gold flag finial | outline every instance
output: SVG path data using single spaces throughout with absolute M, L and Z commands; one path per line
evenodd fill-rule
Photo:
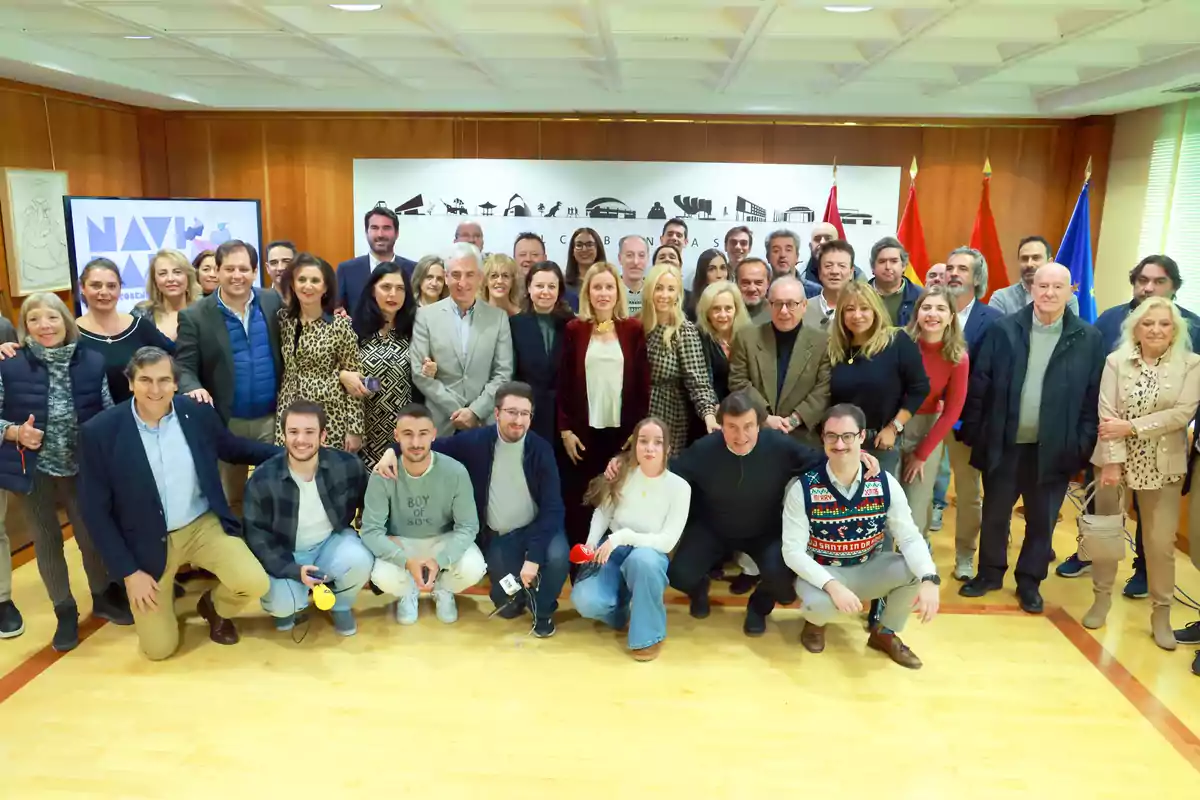
M 1092 159 L 1090 155 L 1085 169 L 1085 182 L 1089 182 L 1092 174 Z
M 837 163 L 837 156 L 833 160 L 832 173 L 833 171 L 833 184 L 836 185 L 838 168 Z
M 985 158 L 985 164 L 983 170 L 983 174 L 988 177 L 990 177 L 992 173 L 992 168 L 990 162 L 990 158 Z
M 915 180 L 918 173 L 918 164 L 917 159 L 914 155 L 910 168 L 910 180 Z

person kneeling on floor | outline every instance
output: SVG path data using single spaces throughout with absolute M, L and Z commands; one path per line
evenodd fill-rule
M 784 505 L 782 558 L 799 577 L 796 584 L 805 623 L 800 642 L 811 653 L 823 652 L 826 625 L 840 613 L 860 613 L 864 602 L 881 598 L 887 602 L 880 621 L 870 632 L 867 646 L 885 653 L 899 665 L 917 670 L 923 664 L 898 636 L 913 608 L 928 623 L 938 612 L 940 580 L 927 545 L 914 522 L 900 482 L 886 472 L 864 480 L 860 455 L 866 423 L 862 410 L 851 404 L 837 404 L 826 411 L 821 427 L 827 464 L 802 475 L 789 488 Z M 890 532 L 900 553 L 884 549 L 885 532 Z
M 407 626 L 416 623 L 419 596 L 423 590 L 433 593 L 438 619 L 447 624 L 457 621 L 456 594 L 478 583 L 486 572 L 486 563 L 474 540 L 480 528 L 470 478 L 465 466 L 449 457 L 431 450 L 437 430 L 427 407 L 413 403 L 399 410 L 394 434 L 401 451 L 400 466 L 396 480 L 372 474 L 367 485 L 361 531 L 363 541 L 376 558 L 369 578 L 382 592 L 397 596 L 396 621 Z
M 265 611 L 274 617 L 277 631 L 292 630 L 298 613 L 309 605 L 309 590 L 323 581 L 336 597 L 330 613 L 336 632 L 347 637 L 358 631 L 351 607 L 371 573 L 373 557 L 351 526 L 361 504 L 369 475 L 359 456 L 325 446 L 328 419 L 321 405 L 304 399 L 294 401 L 283 411 L 281 421 L 286 451 L 255 469 L 245 489 L 244 518 L 247 543 L 270 576 L 270 589 L 260 600 Z
M 229 646 L 240 640 L 230 616 L 251 600 L 262 597 L 269 588 L 268 577 L 242 538 L 242 526 L 230 509 L 220 481 L 217 461 L 258 466 L 280 452 L 279 448 L 231 434 L 214 409 L 177 393 L 179 370 L 172 358 L 158 347 L 144 347 L 136 351 L 126 370 L 134 397 L 99 414 L 80 428 L 80 504 L 84 520 L 110 573 L 124 577 L 142 653 L 152 660 L 166 659 L 180 647 L 180 629 L 174 610 L 174 577 L 184 563 L 213 572 L 220 585 L 202 595 L 196 609 L 208 624 L 211 640 Z
M 553 615 L 569 571 L 569 553 L 564 528 L 564 511 L 558 470 L 551 444 L 530 429 L 534 412 L 532 387 L 523 382 L 508 382 L 496 389 L 494 413 L 495 423 L 434 440 L 432 450 L 450 457 L 466 466 L 473 488 L 491 584 L 490 596 L 501 617 L 512 620 L 520 616 L 532 600 L 534 615 L 533 635 L 546 639 L 556 632 Z M 392 447 L 380 459 L 374 472 L 389 478 L 396 477 L 397 449 Z M 519 580 L 525 591 L 510 583 L 513 595 L 504 587 L 507 575 Z M 540 413 L 553 414 L 553 408 Z
M 583 618 L 596 619 L 618 630 L 628 624 L 628 644 L 635 661 L 650 661 L 657 657 L 665 640 L 667 620 L 663 597 L 667 584 L 668 553 L 676 546 L 687 521 L 692 489 L 686 480 L 666 470 L 670 451 L 670 431 L 662 421 L 653 417 L 641 421 L 632 432 L 632 449 L 621 456 L 616 477 L 611 481 L 604 475 L 594 478 L 584 499 L 595 506 L 586 546 L 597 549 L 593 561 L 599 569 L 576 582 L 570 599 Z

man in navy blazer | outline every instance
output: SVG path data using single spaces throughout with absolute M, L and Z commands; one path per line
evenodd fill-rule
M 179 369 L 167 352 L 148 346 L 137 350 L 126 371 L 134 397 L 95 416 L 81 428 L 79 500 L 83 516 L 109 572 L 124 579 L 142 651 L 152 660 L 163 660 L 179 649 L 180 633 L 174 610 L 174 577 L 185 562 L 215 573 L 221 585 L 203 594 L 196 609 L 209 625 L 211 639 L 220 644 L 236 644 L 239 634 L 229 618 L 247 603 L 261 598 L 269 590 L 269 578 L 242 538 L 240 521 L 232 514 L 221 485 L 217 460 L 256 466 L 277 454 L 281 448 L 233 435 L 211 407 L 177 394 Z
M 555 634 L 552 616 L 570 568 L 559 474 L 552 445 L 530 429 L 534 407 L 532 386 L 519 381 L 502 384 L 495 394 L 494 424 L 435 439 L 432 448 L 463 464 L 470 475 L 479 517 L 480 547 L 485 553 L 491 585 L 491 598 L 505 619 L 518 617 L 532 598 L 534 617 L 533 635 L 543 639 Z M 398 451 L 394 446 L 384 454 L 374 472 L 393 480 L 397 474 Z M 519 580 L 529 592 L 507 592 L 503 580 L 507 575 Z M 553 408 L 539 413 L 553 414 Z
M 959 324 L 968 345 L 968 358 L 973 365 L 985 332 L 1004 314 L 981 301 L 987 290 L 988 277 L 986 260 L 981 252 L 969 247 L 958 247 L 946 259 L 946 289 L 955 299 Z M 960 440 L 960 430 L 947 439 L 950 469 L 954 476 L 957 495 L 955 578 L 964 581 L 974 577 L 974 561 L 982 520 L 981 475 L 970 463 L 970 448 Z
M 378 206 L 369 210 L 363 219 L 370 250 L 368 254 L 340 263 L 337 270 L 338 288 L 338 298 L 337 307 L 352 317 L 356 310 L 359 299 L 375 267 L 381 263 L 393 261 L 400 265 L 406 278 L 410 281 L 416 262 L 395 255 L 395 246 L 398 236 L 398 216 L 390 209 L 383 206 Z

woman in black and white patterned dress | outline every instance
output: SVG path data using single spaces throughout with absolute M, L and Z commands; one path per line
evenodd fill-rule
M 401 267 L 393 262 L 385 262 L 376 267 L 361 297 L 353 318 L 353 324 L 359 343 L 359 354 L 364 378 L 378 378 L 381 387 L 365 399 L 365 430 L 361 454 L 368 469 L 373 468 L 380 456 L 394 441 L 395 416 L 398 410 L 412 401 L 412 379 L 408 355 L 415 313 L 416 301 Z
M 643 289 L 642 323 L 646 334 L 647 352 L 651 375 L 650 415 L 664 419 L 671 431 L 671 449 L 677 453 L 686 446 L 688 437 L 689 401 L 709 432 L 719 429 L 715 416 L 717 403 L 707 362 L 697 328 L 684 316 L 682 276 L 678 267 L 669 263 L 662 263 L 652 269 L 646 279 Z

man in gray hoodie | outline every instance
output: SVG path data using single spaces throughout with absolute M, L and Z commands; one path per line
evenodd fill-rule
M 366 490 L 360 538 L 376 558 L 370 579 L 382 592 L 397 596 L 396 621 L 409 626 L 417 621 L 419 594 L 427 590 L 433 595 L 438 619 L 447 624 L 457 621 L 456 594 L 478 583 L 486 572 L 486 562 L 475 542 L 479 524 L 470 476 L 462 463 L 430 449 L 437 429 L 427 407 L 415 403 L 399 410 L 394 437 L 401 448 L 400 469 L 394 481 L 372 474 Z

